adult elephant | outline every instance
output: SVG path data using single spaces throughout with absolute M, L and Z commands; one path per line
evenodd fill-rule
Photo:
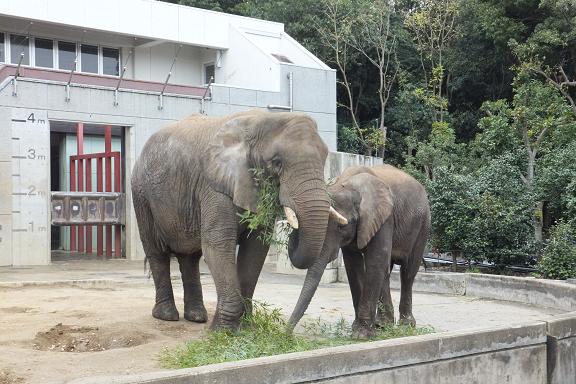
M 328 222 L 330 204 L 323 178 L 323 170 L 328 150 L 318 134 L 315 122 L 304 114 L 251 111 L 221 118 L 193 116 L 171 125 L 152 135 L 145 145 L 133 171 L 132 182 L 133 201 L 141 239 L 151 269 L 156 291 L 156 301 L 151 315 L 161 320 L 179 320 L 179 314 L 175 305 L 170 276 L 170 256 L 178 258 L 184 288 L 184 319 L 197 322 L 207 322 L 207 313 L 203 303 L 199 272 L 199 258 L 204 256 L 215 282 L 218 300 L 212 328 L 236 329 L 245 310 L 245 301 L 251 299 L 268 249 L 257 237 L 257 233 L 247 231 L 239 222 L 238 213 L 244 210 L 256 211 L 258 196 L 258 185 L 253 176 L 252 169 L 262 169 L 279 182 L 281 203 L 294 226 L 300 226 L 300 246 L 293 252 L 292 261 L 296 267 L 309 268 L 320 253 Z
M 415 320 L 412 314 L 412 285 L 419 268 L 430 226 L 430 213 L 427 195 L 423 186 L 411 176 L 390 165 L 372 167 L 350 167 L 327 189 L 335 209 L 342 214 L 330 219 L 321 255 L 307 273 L 299 299 L 290 319 L 290 323 L 294 327 L 302 317 L 316 290 L 326 265 L 337 257 L 340 247 L 342 251 L 356 316 L 353 325 L 355 336 L 364 338 L 372 336 L 375 326 L 394 322 L 394 313 L 390 292 L 389 278 L 391 266 L 395 263 L 400 265 L 401 289 L 400 310 L 400 322 L 415 325 Z M 289 254 L 299 250 L 298 233 L 294 232 L 289 242 Z

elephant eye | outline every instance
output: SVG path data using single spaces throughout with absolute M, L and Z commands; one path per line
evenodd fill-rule
M 276 159 L 272 160 L 272 167 L 274 171 L 279 172 L 281 172 L 280 171 L 282 167 L 282 163 L 279 159 Z

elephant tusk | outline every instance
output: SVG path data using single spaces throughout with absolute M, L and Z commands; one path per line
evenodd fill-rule
M 332 218 L 338 223 L 344 225 L 348 224 L 348 220 L 331 206 L 330 205 L 330 209 L 329 213 Z
M 299 225 L 298 220 L 295 213 L 292 209 L 288 207 L 284 207 L 284 211 L 288 222 L 291 227 L 295 229 L 298 229 Z

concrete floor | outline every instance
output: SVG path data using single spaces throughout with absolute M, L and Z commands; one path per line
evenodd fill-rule
M 413 298 L 413 312 L 419 326 L 431 326 L 437 331 L 450 331 L 506 325 L 536 320 L 563 312 L 556 309 L 538 307 L 502 301 L 479 299 L 473 297 L 444 295 L 415 292 Z M 152 280 L 147 278 L 142 261 L 110 260 L 100 261 L 79 261 L 57 262 L 47 266 L 12 268 L 0 266 L 0 287 L 16 282 L 31 281 L 40 282 L 49 286 L 59 281 L 99 279 L 112 281 L 112 284 L 128 283 L 138 285 L 153 292 Z M 260 278 L 255 295 L 255 299 L 281 307 L 284 314 L 289 315 L 298 297 L 303 280 L 303 276 L 280 274 L 272 272 L 272 266 L 266 265 Z M 335 321 L 342 318 L 352 322 L 354 314 L 348 286 L 345 282 L 320 285 L 304 319 L 315 319 L 319 317 L 328 321 Z M 205 302 L 216 302 L 216 294 L 213 282 L 205 265 L 202 266 L 202 274 Z M 177 265 L 173 264 L 173 280 L 177 296 L 181 296 L 181 287 L 179 283 L 179 273 Z M 397 310 L 399 299 L 399 291 L 392 290 L 392 297 Z

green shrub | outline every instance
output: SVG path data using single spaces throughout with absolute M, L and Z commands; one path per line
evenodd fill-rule
M 543 277 L 551 279 L 561 279 L 576 278 L 576 231 L 572 226 L 564 222 L 559 222 L 551 231 L 549 240 L 544 248 L 543 255 L 537 266 L 537 270 L 541 273 Z
M 209 331 L 201 339 L 188 342 L 185 346 L 171 350 L 165 350 L 160 356 L 160 363 L 167 368 L 178 368 L 195 367 L 205 365 L 308 350 L 355 343 L 359 341 L 351 338 L 351 326 L 343 319 L 332 325 L 319 320 L 304 325 L 305 334 L 300 335 L 290 331 L 284 318 L 279 309 L 261 303 L 253 302 L 253 313 L 242 318 L 241 329 L 235 333 L 228 331 Z M 434 330 L 429 327 L 389 326 L 380 330 L 374 338 L 379 340 L 430 333 Z

